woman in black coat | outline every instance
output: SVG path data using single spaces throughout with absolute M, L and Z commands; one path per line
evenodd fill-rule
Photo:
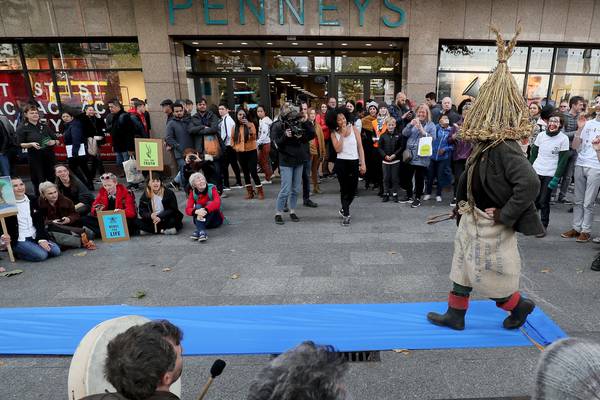
M 90 190 L 94 190 L 93 181 L 93 176 L 90 176 L 90 172 L 87 166 L 87 152 L 86 145 L 87 139 L 84 134 L 82 122 L 72 111 L 66 110 L 62 114 L 61 118 L 63 122 L 64 130 L 64 141 L 67 151 L 68 166 L 71 170 Z
M 139 225 L 141 231 L 149 233 L 161 233 L 167 235 L 172 235 L 177 233 L 182 227 L 183 214 L 179 211 L 176 197 L 173 191 L 165 187 L 161 179 L 157 177 L 153 177 L 146 185 L 146 189 L 142 195 L 139 202 L 138 210 L 141 217 Z
M 91 164 L 89 167 L 90 175 L 91 177 L 95 177 L 97 172 L 101 176 L 105 171 L 101 157 L 100 146 L 104 144 L 105 140 L 105 135 L 106 125 L 104 121 L 97 113 L 94 105 L 88 104 L 84 110 L 84 114 L 81 114 L 79 119 L 81 120 L 83 132 L 87 140 L 88 160 Z

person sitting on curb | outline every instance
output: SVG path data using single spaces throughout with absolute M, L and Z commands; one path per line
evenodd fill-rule
M 48 181 L 40 183 L 39 188 L 40 195 L 39 202 L 39 208 L 44 216 L 44 222 L 51 238 L 55 242 L 63 249 L 85 248 L 89 250 L 96 250 L 94 242 L 89 239 L 94 237 L 93 231 L 82 227 L 81 218 L 77 212 L 72 201 L 59 193 L 57 186 L 53 183 Z
M 155 176 L 147 182 L 146 189 L 140 199 L 138 208 L 140 217 L 140 222 L 139 222 L 141 233 L 160 233 L 166 235 L 173 235 L 182 229 L 182 223 L 183 215 L 179 210 L 176 196 L 170 189 L 166 188 L 160 177 Z
M 192 189 L 189 194 L 186 207 L 186 214 L 192 217 L 196 228 L 190 238 L 202 242 L 206 241 L 208 237 L 206 233 L 206 229 L 216 228 L 222 225 L 224 221 L 224 217 L 221 211 L 221 198 L 215 185 L 207 183 L 206 179 L 202 173 L 197 172 L 190 176 L 189 182 Z
M 44 225 L 44 218 L 38 207 L 37 200 L 25 193 L 26 189 L 22 179 L 18 177 L 13 177 L 11 181 L 18 211 L 16 215 L 5 218 L 7 232 L 3 232 L 1 237 L 4 242 L 10 242 L 16 258 L 27 261 L 36 262 L 43 261 L 50 257 L 55 257 L 61 254 L 59 246 L 55 243 L 51 241 L 48 233 Z

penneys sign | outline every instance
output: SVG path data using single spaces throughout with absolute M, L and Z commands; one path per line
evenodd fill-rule
M 284 26 L 286 13 L 290 14 L 300 25 L 304 25 L 305 12 L 318 12 L 320 26 L 340 26 L 340 21 L 335 17 L 338 7 L 335 0 L 326 1 L 320 0 L 308 0 L 306 9 L 304 0 L 266 0 L 275 3 L 278 11 L 278 23 Z M 214 19 L 210 12 L 223 9 L 227 0 L 168 0 L 168 15 L 171 26 L 175 24 L 176 11 L 181 11 L 192 8 L 194 1 L 200 1 L 202 5 L 204 21 L 205 25 L 229 25 L 229 19 Z M 380 20 L 386 27 L 393 28 L 399 27 L 405 23 L 406 15 L 405 11 L 392 0 L 346 0 L 357 9 L 359 26 L 364 27 L 365 13 L 369 12 L 369 8 L 378 7 L 382 1 L 384 7 L 397 15 L 397 20 L 383 15 Z M 255 18 L 260 25 L 265 25 L 265 0 L 238 0 L 237 4 L 239 13 L 239 23 L 244 26 L 248 18 Z

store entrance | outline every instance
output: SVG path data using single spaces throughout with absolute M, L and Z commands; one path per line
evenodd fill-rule
M 328 89 L 328 76 L 324 75 L 293 75 L 279 74 L 269 76 L 270 97 L 272 110 L 279 110 L 284 103 L 299 105 L 302 102 L 306 102 L 309 107 L 318 108 L 323 103 L 327 103 Z

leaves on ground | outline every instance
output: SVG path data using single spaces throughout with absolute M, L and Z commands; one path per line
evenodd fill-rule
M 552 271 L 548 268 L 544 268 L 546 269 L 542 269 L 541 272 L 542 273 L 548 273 Z
M 23 274 L 23 270 L 17 269 L 14 270 L 2 272 L 0 273 L 0 277 L 8 277 L 21 274 L 22 272 Z
M 399 353 L 405 355 L 409 355 L 410 353 L 411 352 L 407 349 L 393 349 L 392 351 L 396 353 Z
M 87 255 L 87 251 L 80 251 L 82 252 L 75 253 L 72 255 L 78 257 L 82 257 Z
M 170 272 L 171 270 L 171 268 L 170 267 L 166 267 L 161 270 L 164 272 Z
M 398 253 L 395 251 L 388 251 L 388 255 L 394 255 Z
M 576 269 L 576 273 L 579 274 L 583 273 L 583 270 L 581 269 Z
M 231 275 L 230 278 L 231 279 L 239 279 L 240 275 L 239 273 L 235 273 Z
M 137 290 L 132 297 L 135 298 L 140 299 L 145 297 L 146 296 L 146 292 L 142 290 Z

